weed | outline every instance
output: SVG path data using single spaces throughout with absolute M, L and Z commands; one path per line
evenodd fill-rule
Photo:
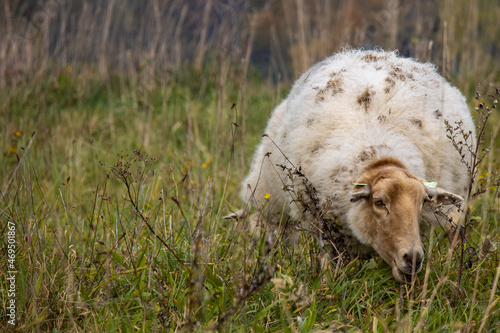
M 478 174 L 480 171 L 482 162 L 492 147 L 484 147 L 484 138 L 486 134 L 488 121 L 492 113 L 497 107 L 500 92 L 497 88 L 494 95 L 487 95 L 492 105 L 486 105 L 480 99 L 479 86 L 475 97 L 478 106 L 474 109 L 478 112 L 478 122 L 477 126 L 478 132 L 474 138 L 472 132 L 464 131 L 460 122 L 456 124 L 452 125 L 446 122 L 447 130 L 447 135 L 460 155 L 462 162 L 467 168 L 469 176 L 466 199 L 464 204 L 463 217 L 463 222 L 458 225 L 451 225 L 454 230 L 459 229 L 460 245 L 460 260 L 458 270 L 458 278 L 456 286 L 455 306 L 457 308 L 461 292 L 460 291 L 463 269 L 466 267 L 471 268 L 473 260 L 477 260 L 477 255 L 479 252 L 479 247 L 473 245 L 466 248 L 467 244 L 472 243 L 467 238 L 467 233 L 468 229 L 472 228 L 477 219 L 471 213 L 471 201 L 479 195 L 492 191 L 497 193 L 500 185 L 500 178 L 498 174 L 492 170 L 488 170 L 492 173 L 488 177 L 488 188 L 484 178 L 479 179 Z M 464 261 L 467 251 L 469 255 L 470 260 Z M 465 157 L 470 155 L 470 160 Z M 463 151 L 466 150 L 468 154 Z

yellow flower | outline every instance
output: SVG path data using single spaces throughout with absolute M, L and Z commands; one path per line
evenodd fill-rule
M 202 166 L 202 168 L 206 168 L 207 167 L 206 163 L 203 163 Z
M 266 198 L 266 200 L 270 198 L 272 196 L 268 193 L 266 193 L 264 197 L 265 200 Z
M 18 137 L 21 136 L 21 132 L 18 130 L 17 129 L 14 133 L 14 135 Z

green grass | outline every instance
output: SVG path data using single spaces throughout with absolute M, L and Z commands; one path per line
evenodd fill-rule
M 379 258 L 363 262 L 356 260 L 342 267 L 332 265 L 322 272 L 319 267 L 317 243 L 310 235 L 302 234 L 299 242 L 291 247 L 277 240 L 257 239 L 250 235 L 245 224 L 221 218 L 244 204 L 238 199 L 239 186 L 271 110 L 287 93 L 267 84 L 255 74 L 240 91 L 241 82 L 237 74 L 217 82 L 217 69 L 206 69 L 203 76 L 187 68 L 169 79 L 145 82 L 138 78 L 116 75 L 105 81 L 87 70 L 62 68 L 1 92 L 0 226 L 1 230 L 0 325 L 23 331 L 169 331 L 306 332 L 323 330 L 372 332 L 454 332 L 461 329 L 495 331 L 500 323 L 498 275 L 499 211 L 498 193 L 494 189 L 472 201 L 473 227 L 469 231 L 461 289 L 455 306 L 460 251 L 451 249 L 439 230 L 425 240 L 427 255 L 426 265 L 413 285 L 400 284 L 393 279 L 389 266 Z M 10 327 L 6 314 L 8 302 L 7 245 L 8 221 L 15 224 L 16 252 L 15 256 L 16 326 Z M 498 155 L 500 145 L 497 140 L 483 166 L 482 178 L 492 177 L 499 168 Z M 486 237 L 492 238 L 493 250 L 485 253 L 483 244 Z M 490 120 L 489 134 L 500 119 L 496 113 Z

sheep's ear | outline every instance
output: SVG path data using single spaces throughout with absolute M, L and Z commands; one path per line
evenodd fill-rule
M 441 205 L 451 205 L 460 206 L 464 200 L 461 196 L 446 191 L 441 188 L 437 187 L 430 187 L 426 184 L 430 183 L 424 183 L 424 186 L 426 193 L 432 204 L 434 208 Z M 433 182 L 429 184 L 434 184 Z
M 351 197 L 350 201 L 352 202 L 356 202 L 360 200 L 361 199 L 365 199 L 369 198 L 371 190 L 370 186 L 368 184 L 364 183 L 354 183 L 355 187 L 352 193 L 351 192 Z
M 248 216 L 248 212 L 246 210 L 242 209 L 242 210 L 237 211 L 223 217 L 223 219 L 232 219 L 236 220 L 240 219 L 245 218 Z

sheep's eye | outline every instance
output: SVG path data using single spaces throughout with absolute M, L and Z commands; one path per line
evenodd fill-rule
M 385 205 L 385 203 L 381 200 L 383 199 L 378 198 L 374 198 L 374 205 L 378 206 L 379 207 L 384 207 Z

